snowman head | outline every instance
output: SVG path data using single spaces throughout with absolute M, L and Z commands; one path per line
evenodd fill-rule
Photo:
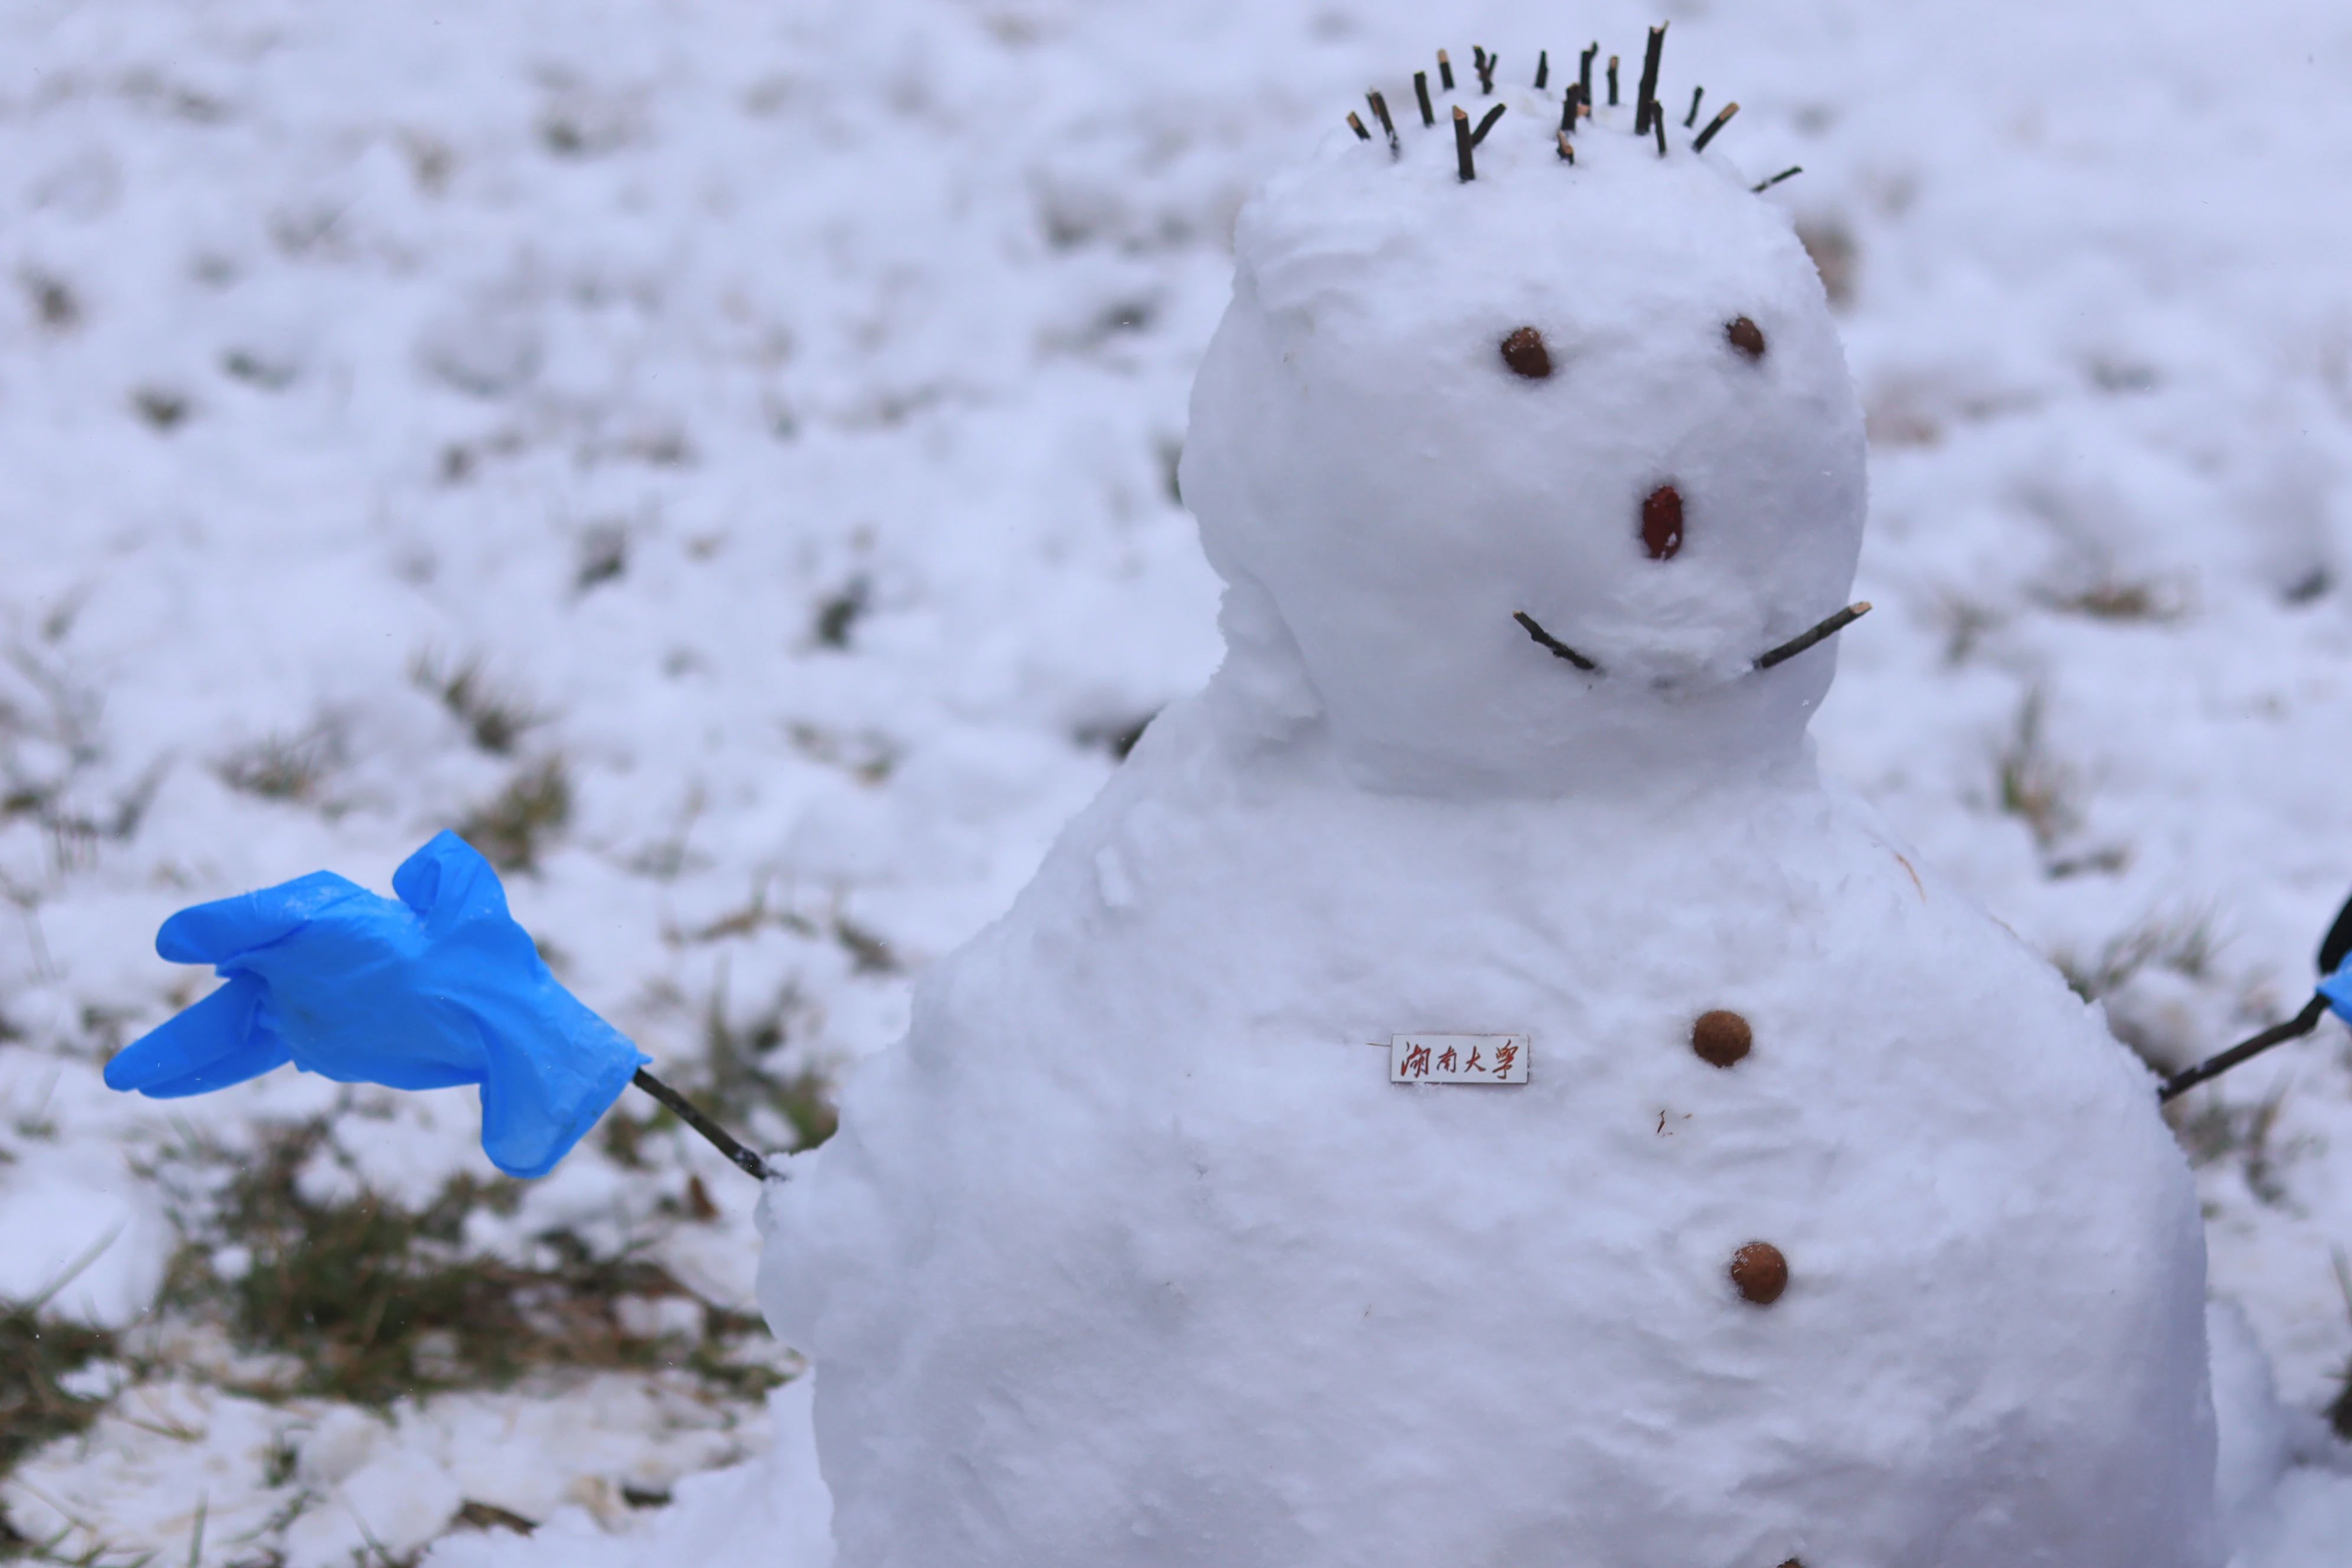
M 1751 770 L 1802 753 L 1804 727 L 1833 675 L 1833 638 L 1760 669 L 1757 661 L 1839 610 L 1849 590 L 1865 510 L 1863 424 L 1817 274 L 1782 213 L 1679 123 L 1634 135 L 1635 105 L 1591 110 L 1562 150 L 1557 94 L 1480 85 L 1465 73 L 1458 95 L 1431 85 L 1433 128 L 1410 98 L 1392 107 L 1398 140 L 1336 132 L 1311 160 L 1272 179 L 1240 214 L 1234 295 L 1197 377 L 1181 479 L 1211 561 L 1228 584 L 1222 689 L 1249 720 L 1319 727 L 1362 783 L 1387 789 L 1546 794 L 1619 781 L 1646 788 L 1669 771 Z M 1475 177 L 1463 178 L 1463 142 L 1496 104 L 1506 111 L 1468 153 Z

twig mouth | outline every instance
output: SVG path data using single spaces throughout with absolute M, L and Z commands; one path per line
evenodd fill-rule
M 1755 671 L 1768 670 L 1811 649 L 1867 614 L 1873 606 L 1867 601 L 1858 601 L 1839 610 L 1809 629 L 1759 656 L 1751 664 Z M 1538 645 L 1584 672 L 1597 674 L 1607 673 L 1594 661 L 1551 635 L 1526 611 L 1516 611 L 1512 617 Z
M 1754 668 L 1759 671 L 1769 669 L 1808 650 L 1854 622 L 1872 609 L 1870 603 L 1864 601 L 1853 604 L 1834 613 L 1806 631 L 1761 655 L 1754 662 Z
M 1596 663 L 1551 636 L 1528 613 L 1514 612 L 1513 618 L 1526 630 L 1531 638 L 1556 657 L 1566 660 L 1582 672 L 1603 673 Z

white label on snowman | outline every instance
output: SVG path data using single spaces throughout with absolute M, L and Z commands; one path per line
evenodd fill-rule
M 1523 1034 L 1485 1035 L 1396 1034 L 1391 1041 L 1391 1081 L 1396 1083 L 1523 1085 L 1528 1082 L 1532 1037 Z

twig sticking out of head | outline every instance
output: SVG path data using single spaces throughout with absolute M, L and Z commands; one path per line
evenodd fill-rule
M 1549 72 L 1548 50 L 1539 51 L 1538 63 L 1533 85 L 1537 90 L 1544 90 L 1548 89 Z
M 1702 86 L 1694 89 L 1689 110 L 1683 123 L 1683 128 L 1689 129 L 1695 124 L 1696 116 L 1703 99 L 1705 89 Z
M 1489 132 L 1505 112 L 1506 105 L 1498 103 L 1491 108 L 1479 121 L 1471 137 L 1471 144 L 1474 148 L 1483 142 Z
M 1666 26 L 1661 24 L 1650 28 L 1643 69 L 1637 91 L 1636 135 L 1648 130 L 1649 121 L 1661 110 L 1655 97 Z
M 1413 76 L 1414 89 L 1419 109 L 1425 127 L 1433 127 L 1436 123 L 1425 71 L 1418 71 Z
M 1452 114 L 1457 156 L 1458 179 L 1465 184 L 1475 179 L 1473 153 L 1474 142 L 1469 120 L 1465 111 L 1457 105 L 1453 108 Z
M 1739 104 L 1736 101 L 1725 105 L 1699 133 L 1692 145 L 1693 152 L 1703 152 L 1713 139 L 1738 111 Z
M 1760 194 L 1783 182 L 1802 173 L 1801 165 L 1793 165 L 1761 182 L 1751 188 L 1751 194 Z
M 1568 131 L 1563 129 L 1558 132 L 1558 143 L 1559 154 L 1561 160 L 1571 164 L 1575 162 L 1573 147 Z
M 1374 89 L 1367 93 L 1368 102 L 1385 134 L 1393 155 L 1401 155 L 1400 141 L 1383 94 Z
M 1513 618 L 1525 629 L 1533 640 L 1558 657 L 1568 661 L 1580 670 L 1598 673 L 1601 668 L 1594 662 L 1549 635 L 1531 616 L 1523 611 L 1514 613 Z
M 1599 51 L 1597 42 L 1581 51 L 1580 60 L 1580 102 L 1589 106 L 1592 100 L 1592 79 L 1594 63 Z
M 1347 117 L 1347 122 L 1361 141 L 1369 142 L 1372 140 L 1371 134 L 1357 113 L 1350 111 Z
M 1573 131 L 1578 115 L 1580 94 L 1578 87 L 1572 82 L 1564 93 L 1562 111 L 1559 131 L 1564 135 Z
M 1454 90 L 1455 85 L 1453 70 L 1447 51 L 1441 49 L 1437 51 L 1436 58 L 1440 71 L 1442 88 L 1448 91 Z
M 1475 50 L 1475 71 L 1480 82 L 1482 94 L 1491 95 L 1494 89 L 1494 77 L 1499 57 L 1485 52 L 1482 47 Z
M 1650 125 L 1655 139 L 1658 154 L 1663 159 L 1668 153 L 1663 111 L 1654 105 L 1650 119 Z
M 1609 59 L 1606 70 L 1608 102 L 1609 107 L 1618 107 L 1620 102 L 1619 78 L 1620 58 L 1612 54 Z
M 1760 656 L 1753 663 L 1757 670 L 1769 669 L 1808 650 L 1854 622 L 1869 612 L 1872 606 L 1868 602 L 1856 602 L 1827 617 L 1812 627 Z

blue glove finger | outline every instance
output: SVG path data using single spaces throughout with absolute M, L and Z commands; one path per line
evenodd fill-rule
M 476 1013 L 488 1062 L 481 1090 L 483 1148 L 494 1164 L 510 1177 L 531 1178 L 546 1174 L 628 1088 L 637 1068 L 650 1061 L 632 1043 L 549 977 L 538 984 L 516 986 Z
M 2335 973 L 2321 981 L 2317 987 L 2318 992 L 2326 998 L 2332 1010 L 2348 1022 L 2352 1022 L 2352 958 L 2347 958 Z
M 185 1098 L 225 1088 L 256 1078 L 292 1060 L 285 1041 L 266 1026 L 257 1023 L 243 1047 L 232 1055 L 184 1075 L 142 1087 L 140 1092 L 151 1099 Z
M 268 889 L 185 909 L 170 917 L 157 932 L 156 950 L 167 962 L 221 964 L 241 953 L 281 940 L 323 910 L 352 897 L 373 897 L 362 888 L 332 873 L 321 871 Z
M 410 909 L 436 927 L 445 927 L 466 916 L 486 914 L 506 915 L 507 908 L 499 877 L 484 857 L 455 833 L 444 829 L 404 862 L 393 876 L 394 891 Z
M 104 1068 L 104 1082 L 116 1090 L 135 1090 L 160 1098 L 175 1097 L 166 1087 L 202 1079 L 203 1083 L 175 1091 L 181 1095 L 241 1081 L 288 1059 L 283 1043 L 265 1028 L 257 1028 L 257 1013 L 266 989 L 259 981 L 240 975 L 115 1054 Z M 257 1036 L 270 1048 L 256 1050 Z

